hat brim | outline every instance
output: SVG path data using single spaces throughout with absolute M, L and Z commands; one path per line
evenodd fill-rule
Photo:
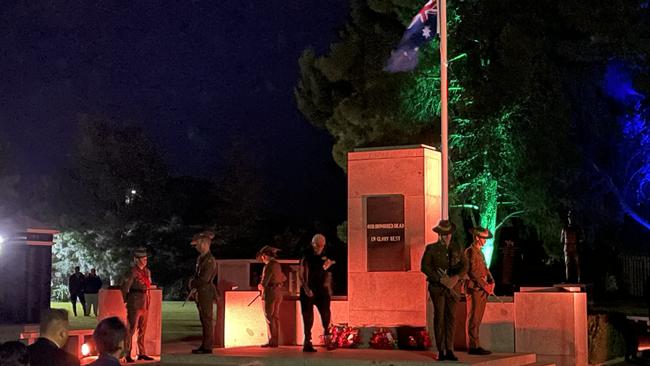
M 453 234 L 456 230 L 456 225 L 453 223 L 451 223 L 451 225 L 449 229 L 448 230 L 444 230 L 442 227 L 438 226 L 434 227 L 432 230 L 437 233 L 442 235 Z
M 487 235 L 483 235 L 482 232 L 476 230 L 472 228 L 468 231 L 475 237 L 476 237 L 484 239 L 489 239 L 493 238 L 493 234 L 488 230 L 488 231 Z

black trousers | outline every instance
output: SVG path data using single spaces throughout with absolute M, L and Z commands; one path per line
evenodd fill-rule
M 301 289 L 300 298 L 301 310 L 304 328 L 304 344 L 311 344 L 311 332 L 314 320 L 314 315 L 313 308 L 315 305 L 320 314 L 325 336 L 329 335 L 329 328 L 331 317 L 330 304 L 331 298 L 327 290 L 317 292 L 314 291 L 314 297 L 308 297 Z
M 86 314 L 87 316 L 87 310 L 85 302 L 85 296 L 83 292 L 80 292 L 76 293 L 70 293 L 70 302 L 71 300 L 74 315 L 77 316 L 77 313 L 76 304 L 78 298 L 80 302 L 85 316 Z

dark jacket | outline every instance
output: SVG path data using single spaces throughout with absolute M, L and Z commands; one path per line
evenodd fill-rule
M 91 274 L 87 278 L 86 276 L 85 287 L 85 291 L 83 291 L 87 294 L 96 294 L 101 288 L 103 283 L 99 277 Z
M 430 285 L 441 286 L 440 281 L 440 275 L 438 269 L 445 271 L 450 276 L 458 275 L 459 276 L 465 274 L 467 270 L 467 262 L 463 253 L 457 245 L 452 242 L 448 247 L 441 241 L 427 245 L 421 261 L 421 271 L 425 274 Z
M 265 265 L 263 272 L 262 278 L 260 284 L 265 288 L 273 286 L 278 286 L 286 281 L 286 277 L 282 271 L 280 263 L 275 259 L 271 259 L 268 264 Z
M 323 269 L 323 265 L 328 259 L 333 260 L 333 259 L 328 253 L 327 248 L 325 248 L 321 254 L 317 254 L 310 248 L 300 262 L 300 271 L 302 286 L 302 292 L 306 288 L 310 289 L 314 294 L 321 295 L 331 295 L 332 289 L 332 274 L 329 269 L 327 270 Z
M 90 364 L 89 366 L 121 366 L 119 360 L 110 355 L 105 354 L 101 354 L 98 358 L 98 359 L 91 363 Z
M 79 360 L 71 354 L 60 348 L 53 342 L 45 338 L 38 338 L 36 342 L 28 347 L 28 350 L 30 358 L 30 366 L 79 366 L 80 364 Z
M 204 255 L 200 255 L 197 259 L 195 273 L 190 282 L 190 287 L 199 290 L 207 289 L 212 290 L 214 278 L 216 275 L 217 268 L 216 261 L 214 257 L 211 252 L 208 252 Z
M 74 273 L 69 277 L 69 281 L 68 285 L 69 291 L 72 294 L 76 294 L 83 293 L 84 291 L 85 281 L 85 277 L 82 273 L 78 272 L 80 273 Z

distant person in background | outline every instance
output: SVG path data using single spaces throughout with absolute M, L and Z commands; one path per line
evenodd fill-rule
M 153 358 L 147 355 L 145 349 L 145 337 L 147 325 L 148 311 L 150 303 L 151 273 L 147 266 L 148 262 L 147 252 L 146 248 L 140 248 L 134 250 L 134 264 L 122 286 L 122 292 L 127 310 L 128 332 L 125 344 L 126 361 L 129 363 L 135 362 L 131 356 L 132 342 L 133 336 L 137 329 L 138 335 L 137 339 L 138 349 L 137 360 L 153 360 Z
M 97 317 L 98 297 L 98 293 L 101 288 L 103 284 L 99 276 L 96 275 L 96 269 L 92 268 L 90 272 L 86 278 L 84 295 L 85 295 L 87 306 L 87 313 L 90 314 L 92 308 L 95 317 Z
M 266 318 L 268 342 L 261 347 L 266 347 L 277 348 L 279 344 L 280 308 L 283 296 L 283 285 L 287 278 L 282 271 L 280 263 L 276 259 L 279 249 L 269 246 L 265 246 L 258 252 L 257 257 L 265 264 L 261 280 L 258 287 L 262 295 L 262 299 L 264 304 L 264 313 Z
M 75 272 L 69 277 L 68 288 L 69 288 L 70 298 L 74 315 L 77 316 L 77 311 L 76 307 L 77 299 L 80 301 L 84 315 L 88 315 L 86 307 L 84 292 L 85 280 L 85 276 L 80 271 L 80 267 L 76 266 L 74 269 Z
M 127 329 L 123 322 L 117 317 L 109 317 L 99 322 L 92 335 L 97 350 L 99 354 L 98 359 L 90 364 L 92 366 L 120 366 L 119 360 L 123 355 L 125 347 L 125 341 L 127 334 Z
M 63 349 L 68 339 L 69 323 L 67 310 L 61 309 L 47 309 L 41 314 L 40 329 L 40 336 L 33 345 L 28 346 L 28 350 L 31 366 L 79 366 L 80 362 L 77 358 Z
M 22 342 L 16 341 L 11 341 L 0 345 L 0 366 L 25 366 L 30 365 L 29 360 L 29 356 L 27 348 Z
M 490 355 L 491 351 L 484 349 L 480 346 L 479 335 L 479 330 L 486 306 L 487 302 L 488 296 L 494 294 L 495 283 L 492 275 L 487 267 L 484 255 L 481 249 L 487 240 L 493 237 L 492 233 L 486 228 L 477 227 L 469 230 L 473 237 L 473 242 L 471 246 L 465 250 L 465 254 L 468 264 L 468 269 L 467 274 L 469 278 L 467 282 L 467 310 L 468 315 L 467 326 L 469 342 L 468 354 L 481 355 Z
M 217 291 L 213 283 L 217 268 L 216 261 L 210 250 L 211 244 L 215 234 L 210 231 L 204 231 L 193 236 L 191 243 L 199 253 L 196 264 L 195 272 L 190 282 L 190 297 L 193 296 L 196 302 L 202 328 L 202 344 L 196 349 L 190 351 L 195 354 L 208 354 L 212 353 L 213 345 L 214 331 L 213 321 L 214 303 L 217 296 Z
M 334 349 L 330 334 L 330 326 L 331 314 L 330 307 L 332 288 L 332 275 L 329 268 L 336 263 L 328 254 L 326 248 L 326 239 L 324 235 L 320 234 L 316 234 L 312 239 L 311 246 L 301 260 L 299 274 L 301 286 L 300 293 L 300 301 L 304 330 L 304 335 L 303 352 L 316 352 L 311 341 L 311 334 L 314 318 L 313 308 L 315 305 L 321 316 L 322 325 L 324 330 L 324 339 L 327 350 Z
M 567 282 L 577 281 L 580 284 L 581 276 L 579 254 L 583 240 L 582 232 L 580 227 L 574 223 L 573 212 L 568 210 L 567 221 L 561 232 L 561 244 L 563 245 L 565 258 L 565 278 Z

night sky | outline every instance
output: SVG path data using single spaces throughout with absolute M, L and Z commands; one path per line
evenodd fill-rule
M 259 171 L 274 193 L 285 194 L 291 190 L 307 195 L 316 193 L 308 187 L 315 182 L 341 188 L 344 184 L 343 174 L 331 158 L 331 137 L 311 126 L 297 110 L 293 90 L 299 75 L 298 58 L 305 47 L 312 46 L 319 52 L 325 51 L 345 22 L 348 9 L 347 0 L 255 1 L 188 1 L 177 2 L 137 1 L 72 1 L 58 2 L 40 1 L 38 5 L 1 4 L 0 43 L 2 78 L 0 95 L 2 138 L 10 140 L 15 162 L 23 174 L 49 174 L 65 166 L 79 113 L 101 115 L 143 127 L 161 153 L 173 174 L 208 177 L 218 176 L 224 151 L 236 137 L 253 151 Z

